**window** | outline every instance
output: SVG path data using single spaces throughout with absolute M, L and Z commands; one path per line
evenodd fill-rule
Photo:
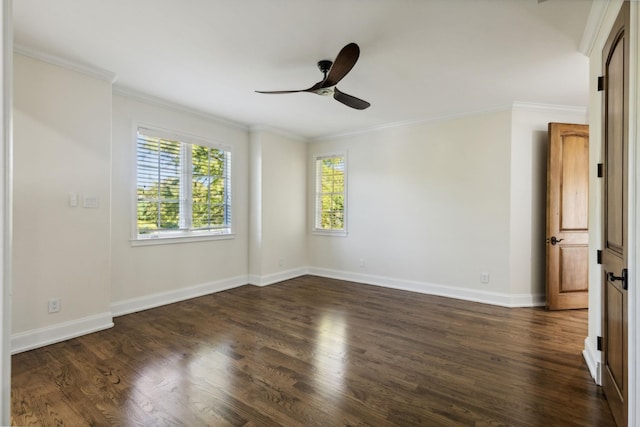
M 315 214 L 315 230 L 342 234 L 346 233 L 346 168 L 345 155 L 332 155 L 316 157 L 315 161 L 316 181 Z
M 231 152 L 223 147 L 207 144 L 186 136 L 140 127 L 137 133 L 137 175 L 136 225 L 137 239 L 144 239 L 231 235 Z

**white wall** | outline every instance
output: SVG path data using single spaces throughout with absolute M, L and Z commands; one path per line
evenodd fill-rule
M 29 347 L 32 338 L 50 333 L 58 325 L 85 319 L 96 329 L 110 326 L 111 277 L 110 262 L 110 184 L 109 179 L 111 135 L 111 82 L 20 55 L 14 55 L 14 107 L 13 236 L 13 320 L 14 349 Z M 48 299 L 59 296 L 62 300 L 61 312 L 48 314 Z M 84 195 L 98 197 L 99 208 L 86 209 L 81 206 Z M 79 207 L 70 207 L 68 201 L 71 191 L 80 195 Z
M 511 304 L 509 276 L 510 142 L 511 111 L 503 110 L 437 122 L 410 125 L 312 143 L 310 147 L 308 199 L 309 213 L 313 214 L 313 155 L 346 150 L 348 166 L 348 237 L 309 236 L 309 257 L 313 272 L 377 284 L 482 301 Z M 484 285 L 480 280 L 482 271 L 490 273 L 490 283 Z
M 249 208 L 249 248 L 248 271 L 251 283 L 257 284 L 260 282 L 262 262 L 262 224 L 263 226 L 262 214 L 262 132 L 251 131 L 249 138 L 249 185 L 250 189 Z
M 547 168 L 548 122 L 587 124 L 586 110 L 582 108 L 537 105 L 518 103 L 513 107 L 511 133 L 511 142 L 510 239 L 510 285 L 512 294 L 529 294 L 541 297 L 544 302 L 545 286 L 546 250 L 546 180 Z
M 112 301 L 115 315 L 212 292 L 247 283 L 248 253 L 248 134 L 246 128 L 185 112 L 153 102 L 142 102 L 133 96 L 113 95 L 112 203 Z M 235 235 L 234 239 L 131 247 L 135 210 L 135 123 L 142 123 L 191 135 L 232 147 L 232 222 Z
M 251 134 L 251 208 L 252 222 L 250 265 L 250 282 L 259 285 L 267 284 L 304 274 L 308 263 L 307 255 L 306 190 L 307 146 L 305 142 L 297 138 L 266 130 L 253 130 Z
M 517 103 L 512 108 L 429 123 L 407 126 L 316 142 L 310 145 L 311 155 L 348 150 L 348 236 L 344 238 L 312 235 L 310 239 L 310 263 L 312 272 L 364 282 L 509 306 L 544 305 L 545 279 L 545 231 L 547 130 L 548 122 L 586 123 L 585 109 L 532 104 Z M 309 195 L 313 193 L 312 156 L 309 157 Z M 490 283 L 481 283 L 482 272 L 490 273 Z M 313 199 L 309 197 L 307 202 L 312 215 Z

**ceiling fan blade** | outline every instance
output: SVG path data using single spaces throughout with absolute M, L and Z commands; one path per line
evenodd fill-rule
M 352 69 L 359 57 L 360 49 L 356 43 L 350 43 L 341 49 L 332 65 L 326 78 L 322 83 L 322 87 L 330 87 L 334 86 Z
M 334 90 L 334 99 L 354 109 L 363 110 L 369 107 L 370 103 L 361 99 L 355 97 L 347 94 L 338 90 L 337 86 Z
M 285 94 L 303 92 L 314 92 L 322 87 L 322 82 L 318 82 L 311 87 L 307 89 L 299 90 L 293 90 L 271 91 L 255 91 L 256 93 L 267 94 Z
M 304 92 L 307 90 L 294 90 L 274 91 L 256 91 L 258 90 L 254 91 L 257 93 L 266 94 L 284 94 L 293 93 Z

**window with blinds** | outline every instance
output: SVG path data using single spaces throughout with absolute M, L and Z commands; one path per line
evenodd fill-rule
M 138 128 L 137 137 L 137 154 L 136 227 L 138 239 L 145 239 L 169 237 L 183 237 L 231 234 L 231 150 L 199 143 L 192 143 L 192 138 L 154 129 Z
M 331 155 L 329 156 L 320 156 L 315 158 L 315 181 L 316 185 L 315 198 L 315 231 L 337 232 L 342 233 L 346 232 L 346 163 L 344 155 Z

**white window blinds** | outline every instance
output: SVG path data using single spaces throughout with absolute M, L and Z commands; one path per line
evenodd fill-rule
M 215 234 L 231 234 L 231 152 L 222 148 L 184 142 L 186 138 L 153 129 L 139 128 L 137 135 L 137 190 L 136 213 L 137 235 L 138 239 L 166 237 L 178 237 L 204 233 Z

